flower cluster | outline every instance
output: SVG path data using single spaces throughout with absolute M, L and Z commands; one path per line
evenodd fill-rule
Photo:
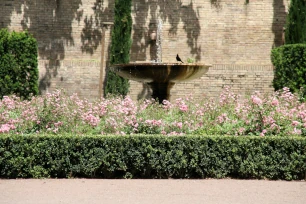
M 160 104 L 152 99 L 135 102 L 129 96 L 122 98 L 105 98 L 95 101 L 90 101 L 79 98 L 76 94 L 69 96 L 59 90 L 42 96 L 34 97 L 30 100 L 22 100 L 15 96 L 5 96 L 0 102 L 0 133 L 28 134 L 33 133 L 45 133 L 59 134 L 67 132 L 77 134 L 116 134 L 120 135 L 133 134 L 160 134 L 167 135 L 200 134 L 239 135 L 256 135 L 260 136 L 279 135 L 306 135 L 306 104 L 302 102 L 287 88 L 269 95 L 263 95 L 256 91 L 249 97 L 242 98 L 238 95 L 234 94 L 229 87 L 225 87 L 218 99 L 211 99 L 195 100 L 191 97 L 179 98 L 172 103 L 165 100 Z

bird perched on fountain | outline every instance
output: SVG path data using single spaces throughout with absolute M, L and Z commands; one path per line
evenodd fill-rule
M 177 53 L 176 60 L 181 62 L 184 63 L 180 58 L 178 54 Z

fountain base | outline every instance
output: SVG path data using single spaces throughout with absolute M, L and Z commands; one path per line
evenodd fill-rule
M 170 100 L 170 90 L 174 85 L 176 83 L 172 82 L 166 82 L 162 83 L 156 82 L 150 82 L 152 83 L 147 83 L 151 88 L 153 93 L 152 94 L 152 98 L 155 99 L 157 99 L 161 104 L 163 101 L 164 100 Z

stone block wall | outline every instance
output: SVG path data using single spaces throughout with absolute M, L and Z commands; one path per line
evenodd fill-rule
M 271 47 L 282 45 L 282 30 L 285 23 L 288 0 L 249 0 L 248 4 L 243 0 L 169 0 L 165 1 L 153 0 L 132 0 L 133 29 L 132 38 L 131 61 L 150 61 L 156 59 L 156 45 L 150 38 L 150 33 L 156 29 L 158 19 L 163 20 L 162 43 L 162 62 L 175 62 L 175 57 L 178 52 L 184 62 L 189 58 L 194 58 L 197 62 L 213 64 L 208 73 L 199 79 L 186 83 L 177 84 L 173 87 L 171 99 L 182 97 L 191 93 L 197 98 L 218 96 L 222 87 L 228 84 L 234 90 L 244 95 L 256 90 L 263 92 L 272 92 L 273 69 L 270 59 Z M 113 22 L 114 12 L 114 0 L 15 0 L 1 0 L 0 5 L 0 27 L 18 31 L 27 30 L 34 35 L 38 41 L 40 81 L 40 90 L 42 94 L 62 87 L 69 95 L 76 92 L 81 96 L 92 100 L 97 98 L 102 94 L 99 90 L 103 85 L 105 77 L 105 63 L 107 67 L 111 32 L 112 26 L 104 23 Z M 150 97 L 151 91 L 147 86 L 140 83 L 131 81 L 130 95 L 135 99 Z M 105 51 L 101 54 L 102 46 Z
M 25 0 L 0 0 L 0 28 L 6 28 L 17 31 L 28 30 L 38 40 L 39 66 L 40 81 L 39 88 L 41 93 L 50 92 L 56 89 L 64 89 L 69 94 L 78 93 L 81 97 L 85 97 L 91 99 L 95 99 L 99 97 L 100 78 L 101 66 L 101 46 L 102 38 L 105 38 L 105 47 L 104 60 L 107 60 L 108 49 L 110 42 L 110 36 L 111 26 L 104 26 L 104 23 L 113 22 L 113 14 L 114 1 L 101 0 Z M 102 77 L 105 77 L 105 71 L 102 69 Z M 105 30 L 105 35 L 103 36 L 103 26 Z

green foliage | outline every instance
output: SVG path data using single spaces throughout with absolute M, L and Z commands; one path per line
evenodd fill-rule
M 285 36 L 285 43 L 288 44 L 306 43 L 306 0 L 291 0 L 289 11 L 287 18 Z
M 306 138 L 298 137 L 256 137 L 192 136 L 177 136 L 173 137 L 157 136 L 93 136 L 85 135 L 81 136 L 67 135 L 58 136 L 52 135 L 0 135 L 0 178 L 32 178 L 43 177 L 62 178 L 73 177 L 116 178 L 220 178 L 228 177 L 237 178 L 279 179 L 292 180 L 304 179 L 306 170 Z
M 292 92 L 298 92 L 302 87 L 304 93 L 301 94 L 305 96 L 306 84 L 306 44 L 293 44 L 291 45 L 286 45 L 273 49 L 272 48 L 271 59 L 273 64 L 275 68 L 275 76 L 273 81 L 274 89 L 278 90 L 284 87 L 288 87 Z
M 107 74 L 107 78 L 105 92 L 105 96 L 111 95 L 114 96 L 126 96 L 129 90 L 129 83 L 128 79 L 126 79 L 117 75 L 117 74 L 109 70 L 108 70 Z
M 131 8 L 131 0 L 115 0 L 115 12 L 114 27 L 112 33 L 112 37 L 110 59 L 110 64 L 120 64 L 129 63 L 130 59 L 130 48 L 132 43 L 131 36 L 132 25 Z M 128 92 L 129 84 L 128 80 L 121 77 L 117 75 L 111 71 L 108 71 L 105 92 L 106 95 L 111 94 L 117 95 L 121 95 L 125 96 Z
M 194 63 L 195 61 L 195 59 L 193 58 L 188 58 L 187 61 L 187 63 Z
M 26 32 L 19 32 L 21 33 L 13 32 L 9 33 L 7 29 L 1 29 L 0 32 L 0 98 L 6 95 L 15 94 L 23 98 L 28 98 L 32 95 L 38 95 L 38 82 L 37 47 L 37 42 L 31 35 Z

